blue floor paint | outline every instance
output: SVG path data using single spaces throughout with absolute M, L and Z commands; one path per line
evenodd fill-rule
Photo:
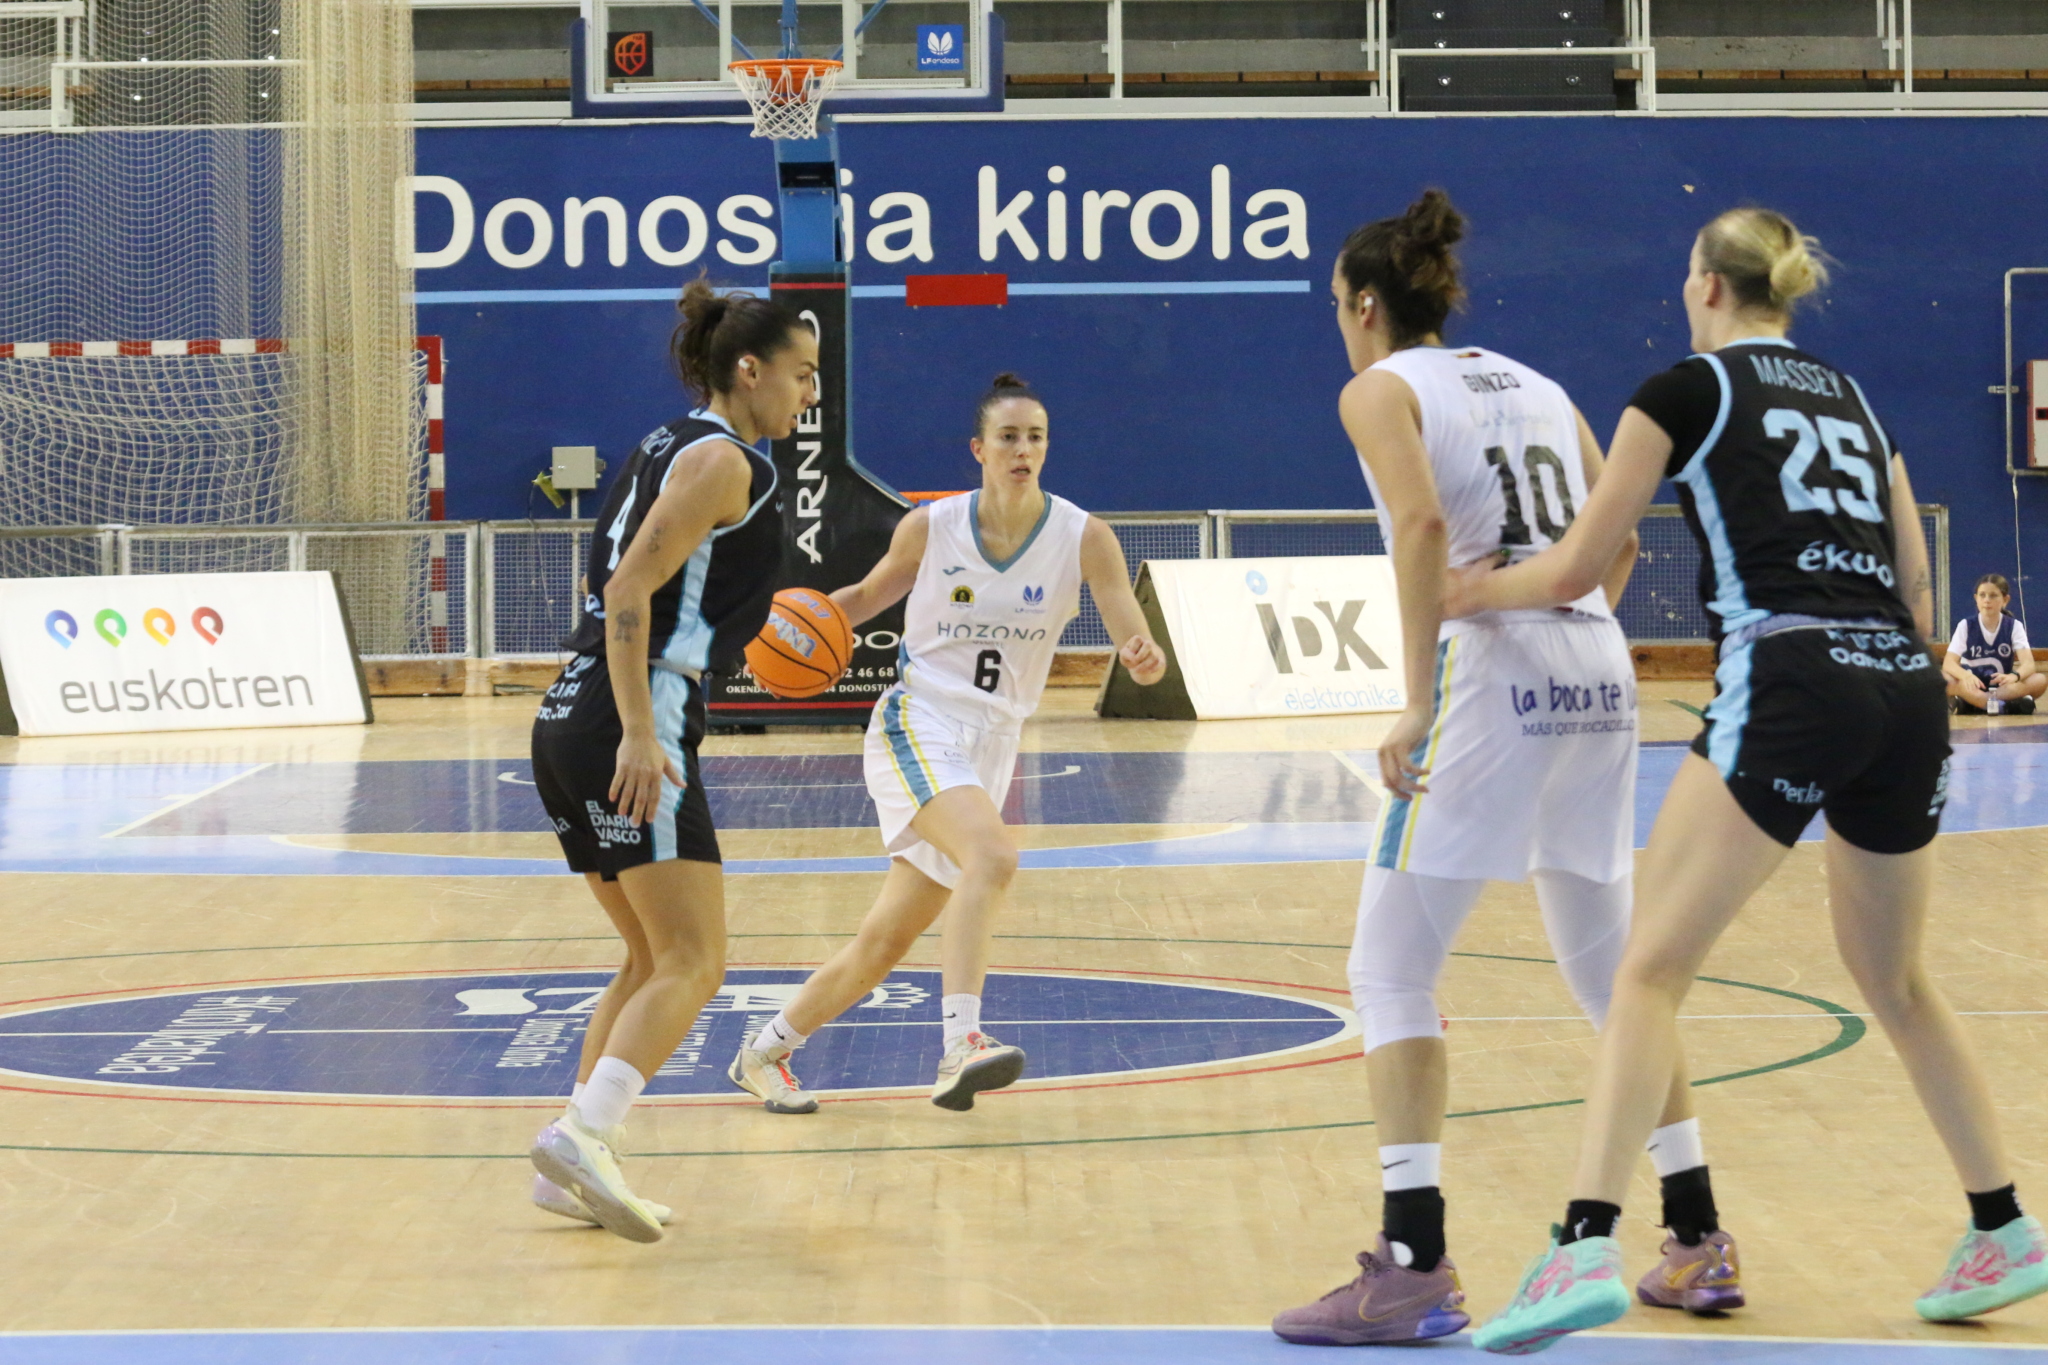
M 553 858 L 474 857 L 455 845 L 445 853 L 385 853 L 310 847 L 292 841 L 298 836 L 544 832 L 547 826 L 524 761 L 430 761 L 272 765 L 31 765 L 0 768 L 0 871 L 385 876 L 450 875 L 567 876 Z M 1025 868 L 1157 867 L 1363 859 L 1378 798 L 1354 770 L 1375 771 L 1376 754 L 1319 752 L 1228 754 L 1036 754 L 1024 756 L 1003 813 L 1011 823 L 1058 826 L 1189 823 L 1232 825 L 1222 832 L 1177 838 L 1028 851 Z M 726 829 L 859 828 L 875 823 L 856 755 L 708 758 L 704 778 L 717 821 Z M 2048 742 L 2048 726 L 1958 732 L 1944 833 L 2048 826 Z M 1637 846 L 1641 846 L 1685 751 L 1684 745 L 1644 746 L 1636 795 Z M 871 856 L 730 861 L 731 874 L 880 872 L 888 865 L 878 850 Z M 1822 837 L 1818 818 L 1803 838 Z
M 511 971 L 215 988 L 109 1001 L 69 1003 L 0 1018 L 0 1067 L 14 1073 L 78 1081 L 201 1090 L 422 1098 L 558 1097 L 571 1089 L 587 1019 L 611 974 L 607 971 Z M 1354 1031 L 1348 1011 L 1303 999 L 1224 986 L 1047 972 L 998 971 L 988 975 L 982 1016 L 991 1033 L 1027 1052 L 1034 1081 L 1125 1074 L 1268 1057 L 1337 1041 Z M 902 969 L 814 1036 L 799 1059 L 807 1089 L 830 1093 L 928 1087 L 942 1051 L 939 972 Z M 808 968 L 730 968 L 719 991 L 646 1090 L 649 1095 L 741 1095 L 724 1070 L 744 1040 L 794 998 Z
M 482 1329 L 437 1331 L 59 1334 L 0 1334 L 0 1363 L 7 1365 L 434 1365 L 759 1365 L 1062 1365 L 1313 1365 L 1327 1356 L 1280 1342 L 1264 1329 L 1110 1328 L 875 1328 L 765 1328 Z M 1682 1337 L 1590 1333 L 1566 1339 L 1541 1357 L 1558 1365 L 2029 1365 L 2048 1360 L 2048 1347 L 2001 1348 L 1970 1344 L 1789 1341 L 1704 1333 Z M 1465 1360 L 1487 1359 L 1464 1335 L 1410 1348 L 1401 1359 L 1423 1360 L 1454 1354 Z
M 1090 824 L 1369 821 L 1377 801 L 1332 752 L 1065 754 L 1022 754 L 1004 815 L 1013 823 L 1052 825 Z M 545 832 L 551 828 L 532 785 L 531 765 L 525 760 L 432 760 L 364 763 L 318 763 L 270 767 L 139 827 L 129 837 L 217 834 Z M 703 778 L 716 826 L 722 829 L 871 828 L 877 823 L 859 754 L 715 757 L 703 759 Z

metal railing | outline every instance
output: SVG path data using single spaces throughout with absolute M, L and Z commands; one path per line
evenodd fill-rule
M 1709 627 L 1699 600 L 1700 555 L 1678 505 L 1659 504 L 1649 507 L 1638 527 L 1640 541 L 1637 564 L 1615 613 L 1631 641 L 1642 643 L 1699 643 L 1707 640 Z M 1216 510 L 1205 513 L 1155 514 L 1145 524 L 1167 521 L 1183 524 L 1205 517 L 1211 528 L 1204 540 L 1214 551 L 1146 554 L 1142 558 L 1276 558 L 1386 553 L 1376 510 Z M 1944 628 L 1950 606 L 1949 517 L 1947 506 L 1922 503 L 1919 509 L 1932 569 L 1937 626 Z M 1086 599 L 1083 610 L 1060 640 L 1062 649 L 1102 649 L 1111 644 Z M 1131 543 L 1118 516 L 1108 516 L 1131 559 Z
M 481 608 L 472 586 L 477 572 L 479 527 L 471 522 L 254 525 L 250 526 L 195 525 L 0 527 L 0 577 L 54 577 L 172 573 L 332 571 L 347 606 L 359 649 L 366 658 L 460 658 L 477 654 Z
M 350 525 L 0 527 L 0 577 L 57 577 L 129 574 L 327 569 L 336 573 L 362 652 L 368 658 L 560 658 L 562 641 L 581 619 L 584 572 L 595 522 L 564 519 Z M 1303 557 L 1386 553 L 1377 511 L 1336 510 L 1239 510 L 1107 514 L 1133 576 L 1146 560 Z M 1699 602 L 1700 555 L 1676 505 L 1650 507 L 1640 523 L 1637 565 L 1616 613 L 1633 642 L 1703 642 L 1709 630 Z M 1948 508 L 1923 503 L 1919 509 L 1933 573 L 1935 603 L 1943 626 L 1950 605 Z M 1101 650 L 1112 645 L 1085 587 L 1080 612 L 1061 636 L 1062 650 Z
M 483 539 L 480 595 L 483 607 L 482 657 L 554 656 L 560 652 L 560 644 L 580 619 L 589 542 L 595 523 L 589 518 L 544 521 L 492 521 L 479 523 Z

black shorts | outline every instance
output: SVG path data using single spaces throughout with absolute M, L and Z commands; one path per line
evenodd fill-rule
M 664 860 L 722 862 L 709 806 L 702 786 L 698 750 L 706 728 L 704 694 L 699 683 L 666 669 L 650 669 L 657 737 L 687 779 L 681 790 L 664 779 L 660 807 L 653 821 L 635 825 L 623 819 L 609 795 L 622 734 L 604 658 L 579 654 L 545 694 L 532 731 L 532 761 L 535 785 L 572 871 L 597 874 L 611 882 L 624 869 Z
M 1949 752 L 1946 684 L 1929 650 L 1907 631 L 1804 628 L 1770 634 L 1726 652 L 1716 672 L 1717 691 L 1692 750 L 1715 764 L 1741 808 L 1763 831 L 1789 848 L 1819 810 L 1832 830 L 1851 845 L 1875 853 L 1898 854 L 1921 849 L 1935 837 L 1947 793 Z

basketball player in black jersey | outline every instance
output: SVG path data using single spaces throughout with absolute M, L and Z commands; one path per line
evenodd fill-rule
M 625 462 L 606 496 L 590 549 L 584 617 L 564 645 L 576 654 L 543 700 L 532 735 L 534 781 L 572 870 L 581 873 L 625 942 L 626 960 L 589 1017 L 575 1093 L 566 1115 L 542 1130 L 533 1145 L 536 1204 L 637 1241 L 658 1242 L 669 1211 L 636 1197 L 625 1184 L 613 1151 L 624 1116 L 723 980 L 726 937 L 720 855 L 696 755 L 705 727 L 703 673 L 732 669 L 767 617 L 783 553 L 775 467 L 757 443 L 787 436 L 816 398 L 817 343 L 813 331 L 775 301 L 739 294 L 721 299 L 701 278 L 684 291 L 671 348 L 679 373 L 704 406 L 652 432 Z
M 1556 1241 L 1533 1265 L 1512 1302 L 1475 1336 L 1482 1349 L 1517 1354 L 1543 1349 L 1563 1334 L 1619 1319 L 1629 1306 L 1614 1231 L 1633 1168 L 1657 1116 L 1678 1050 L 1677 1012 L 1709 950 L 1817 814 L 1826 816 L 1830 911 L 1843 960 L 1898 1052 L 1967 1192 L 1973 1221 L 1938 1285 L 1917 1300 L 1921 1316 L 1938 1321 L 1976 1316 L 2048 1289 L 2048 1236 L 2019 1206 L 1985 1078 L 1954 1013 L 1922 964 L 1921 945 L 1949 755 L 1944 684 L 1927 642 L 1934 622 L 1925 545 L 1904 464 L 1853 377 L 1786 340 L 1793 303 L 1826 281 L 1814 243 L 1778 214 L 1748 207 L 1722 214 L 1698 234 L 1683 292 L 1697 355 L 1642 385 L 1622 416 L 1602 478 L 1563 541 L 1551 550 L 1496 573 L 1480 565 L 1454 576 L 1448 614 L 1562 604 L 1595 587 L 1664 477 L 1673 478 L 1702 556 L 1701 591 L 1718 646 L 1717 693 L 1658 817 L 1642 862 L 1632 926 L 1600 1046 L 1571 1203 Z M 1667 1241 L 1664 1270 L 1684 1270 L 1687 1251 Z

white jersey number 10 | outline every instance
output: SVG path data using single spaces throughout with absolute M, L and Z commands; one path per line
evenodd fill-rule
M 1561 457 L 1545 446 L 1529 445 L 1522 450 L 1522 474 L 1533 490 L 1532 509 L 1538 530 L 1546 542 L 1553 543 L 1560 540 L 1576 515 L 1566 471 Z M 1520 485 L 1508 452 L 1502 447 L 1487 447 L 1483 455 L 1500 480 L 1505 509 L 1499 543 L 1505 548 L 1533 545 L 1530 528 L 1524 514 Z M 1559 507 L 1552 504 L 1551 493 L 1539 471 L 1548 468 Z

